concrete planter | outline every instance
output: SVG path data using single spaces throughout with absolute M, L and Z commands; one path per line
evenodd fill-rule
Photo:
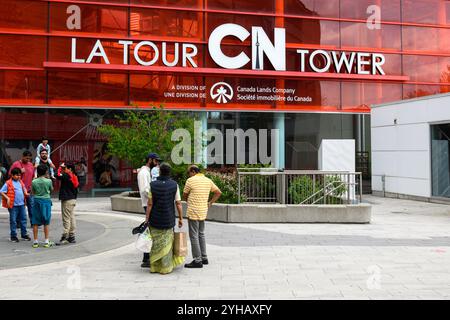
M 292 205 L 270 204 L 220 204 L 215 204 L 209 209 L 207 220 L 232 223 L 370 223 L 371 219 L 371 204 L 343 205 Z M 139 213 L 144 213 L 142 207 L 140 198 L 128 197 L 128 191 L 121 194 L 112 196 L 111 199 L 112 210 Z M 183 212 L 186 213 L 186 205 L 183 201 Z
M 110 197 L 112 210 L 117 211 L 136 213 L 140 213 L 144 214 L 144 211 L 142 205 L 141 199 L 137 197 L 129 197 L 129 192 L 122 192 L 124 193 L 117 194 Z

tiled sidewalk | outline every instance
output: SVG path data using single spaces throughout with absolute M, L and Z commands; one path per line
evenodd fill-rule
M 28 267 L 0 270 L 0 299 L 244 299 L 450 299 L 450 206 L 410 201 L 378 198 L 368 196 L 364 199 L 373 204 L 373 222 L 367 225 L 333 224 L 228 224 L 207 222 L 206 233 L 210 264 L 201 269 L 178 268 L 172 274 L 166 275 L 151 274 L 139 267 L 141 255 L 134 247 L 132 234 L 123 238 L 124 246 L 103 252 L 65 260 L 64 250 L 60 250 L 61 261 Z M 99 199 L 80 199 L 78 209 L 80 220 L 85 215 L 103 215 L 122 219 L 125 226 L 142 220 L 142 216 L 129 214 L 119 215 L 109 210 L 109 198 Z M 113 226 L 105 226 L 105 233 L 120 227 L 118 223 Z M 130 232 L 126 227 L 123 232 Z

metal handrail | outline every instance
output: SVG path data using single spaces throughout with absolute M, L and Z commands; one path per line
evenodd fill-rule
M 333 191 L 334 191 L 339 187 L 346 184 L 341 183 L 339 186 L 332 189 L 328 192 L 326 192 L 326 188 L 333 184 L 334 183 L 329 183 L 325 188 L 320 190 L 320 192 L 324 191 L 324 195 L 312 203 L 313 204 L 315 204 L 322 199 L 324 199 L 327 195 L 331 195 Z M 300 204 L 304 204 L 306 200 L 305 200 Z M 309 200 L 309 199 L 310 198 L 306 199 Z M 318 193 L 317 191 L 316 194 Z
M 320 189 L 309 197 L 301 202 L 301 204 L 303 204 L 311 199 L 313 199 L 316 195 L 320 194 L 325 191 L 328 186 L 332 185 L 332 183 L 327 184 L 329 185 L 324 186 L 324 188 Z M 320 199 L 319 200 L 323 198 L 323 195 Z M 314 203 L 318 202 L 316 201 L 314 202 L 312 203 Z
M 280 203 L 285 204 L 286 202 L 290 203 L 294 200 L 290 194 L 290 183 L 295 179 L 302 176 L 310 177 L 312 184 L 310 188 L 313 193 L 299 203 L 304 204 L 322 193 L 324 195 L 312 203 L 315 204 L 328 196 L 332 195 L 338 188 L 346 187 L 343 197 L 339 196 L 345 202 L 349 204 L 356 200 L 362 202 L 362 172 L 338 171 L 304 170 L 280 170 L 276 168 L 239 168 L 237 173 L 238 179 L 238 202 L 241 203 L 242 181 L 242 177 L 249 176 L 243 183 L 245 198 L 251 201 L 265 203 Z M 337 176 L 339 180 L 326 183 L 327 176 Z M 321 188 L 317 190 L 317 183 L 322 184 Z M 256 180 L 255 176 L 260 176 L 263 180 Z M 359 194 L 356 193 L 359 186 Z M 273 178 L 262 178 L 264 177 L 275 177 Z M 323 185 L 320 181 L 323 181 Z

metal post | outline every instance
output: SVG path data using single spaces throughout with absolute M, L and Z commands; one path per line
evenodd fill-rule
M 201 162 L 204 168 L 206 169 L 207 167 L 207 139 L 206 133 L 208 129 L 208 113 L 206 112 L 201 112 L 201 116 L 202 134 L 202 140 L 201 138 L 202 144 L 202 162 Z
M 313 174 L 313 196 L 315 194 L 315 190 L 316 176 L 317 175 Z M 313 202 L 314 200 L 314 196 L 312 200 Z
M 350 204 L 350 191 L 351 193 L 350 184 L 350 173 L 346 174 L 347 176 L 347 204 Z M 355 177 L 356 179 L 356 176 Z
M 286 203 L 286 181 L 285 179 L 286 177 L 284 172 L 281 172 L 281 193 L 282 191 L 281 198 L 281 203 L 284 204 Z
M 362 175 L 363 174 L 359 173 L 359 178 L 360 184 L 359 182 L 360 192 L 360 203 L 362 203 Z
M 237 175 L 238 179 L 238 204 L 242 203 L 241 202 L 241 187 L 240 178 L 240 174 L 238 171 Z

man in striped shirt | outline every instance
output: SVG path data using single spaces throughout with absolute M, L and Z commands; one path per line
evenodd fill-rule
M 202 268 L 204 264 L 208 264 L 204 231 L 208 208 L 220 197 L 221 192 L 211 179 L 208 178 L 202 174 L 197 166 L 193 165 L 189 167 L 188 172 L 190 178 L 187 179 L 183 193 L 183 198 L 187 200 L 187 214 L 189 229 L 189 234 L 192 251 L 192 255 L 194 259 L 191 263 L 185 265 L 186 268 Z M 209 196 L 211 192 L 215 193 L 209 202 Z

